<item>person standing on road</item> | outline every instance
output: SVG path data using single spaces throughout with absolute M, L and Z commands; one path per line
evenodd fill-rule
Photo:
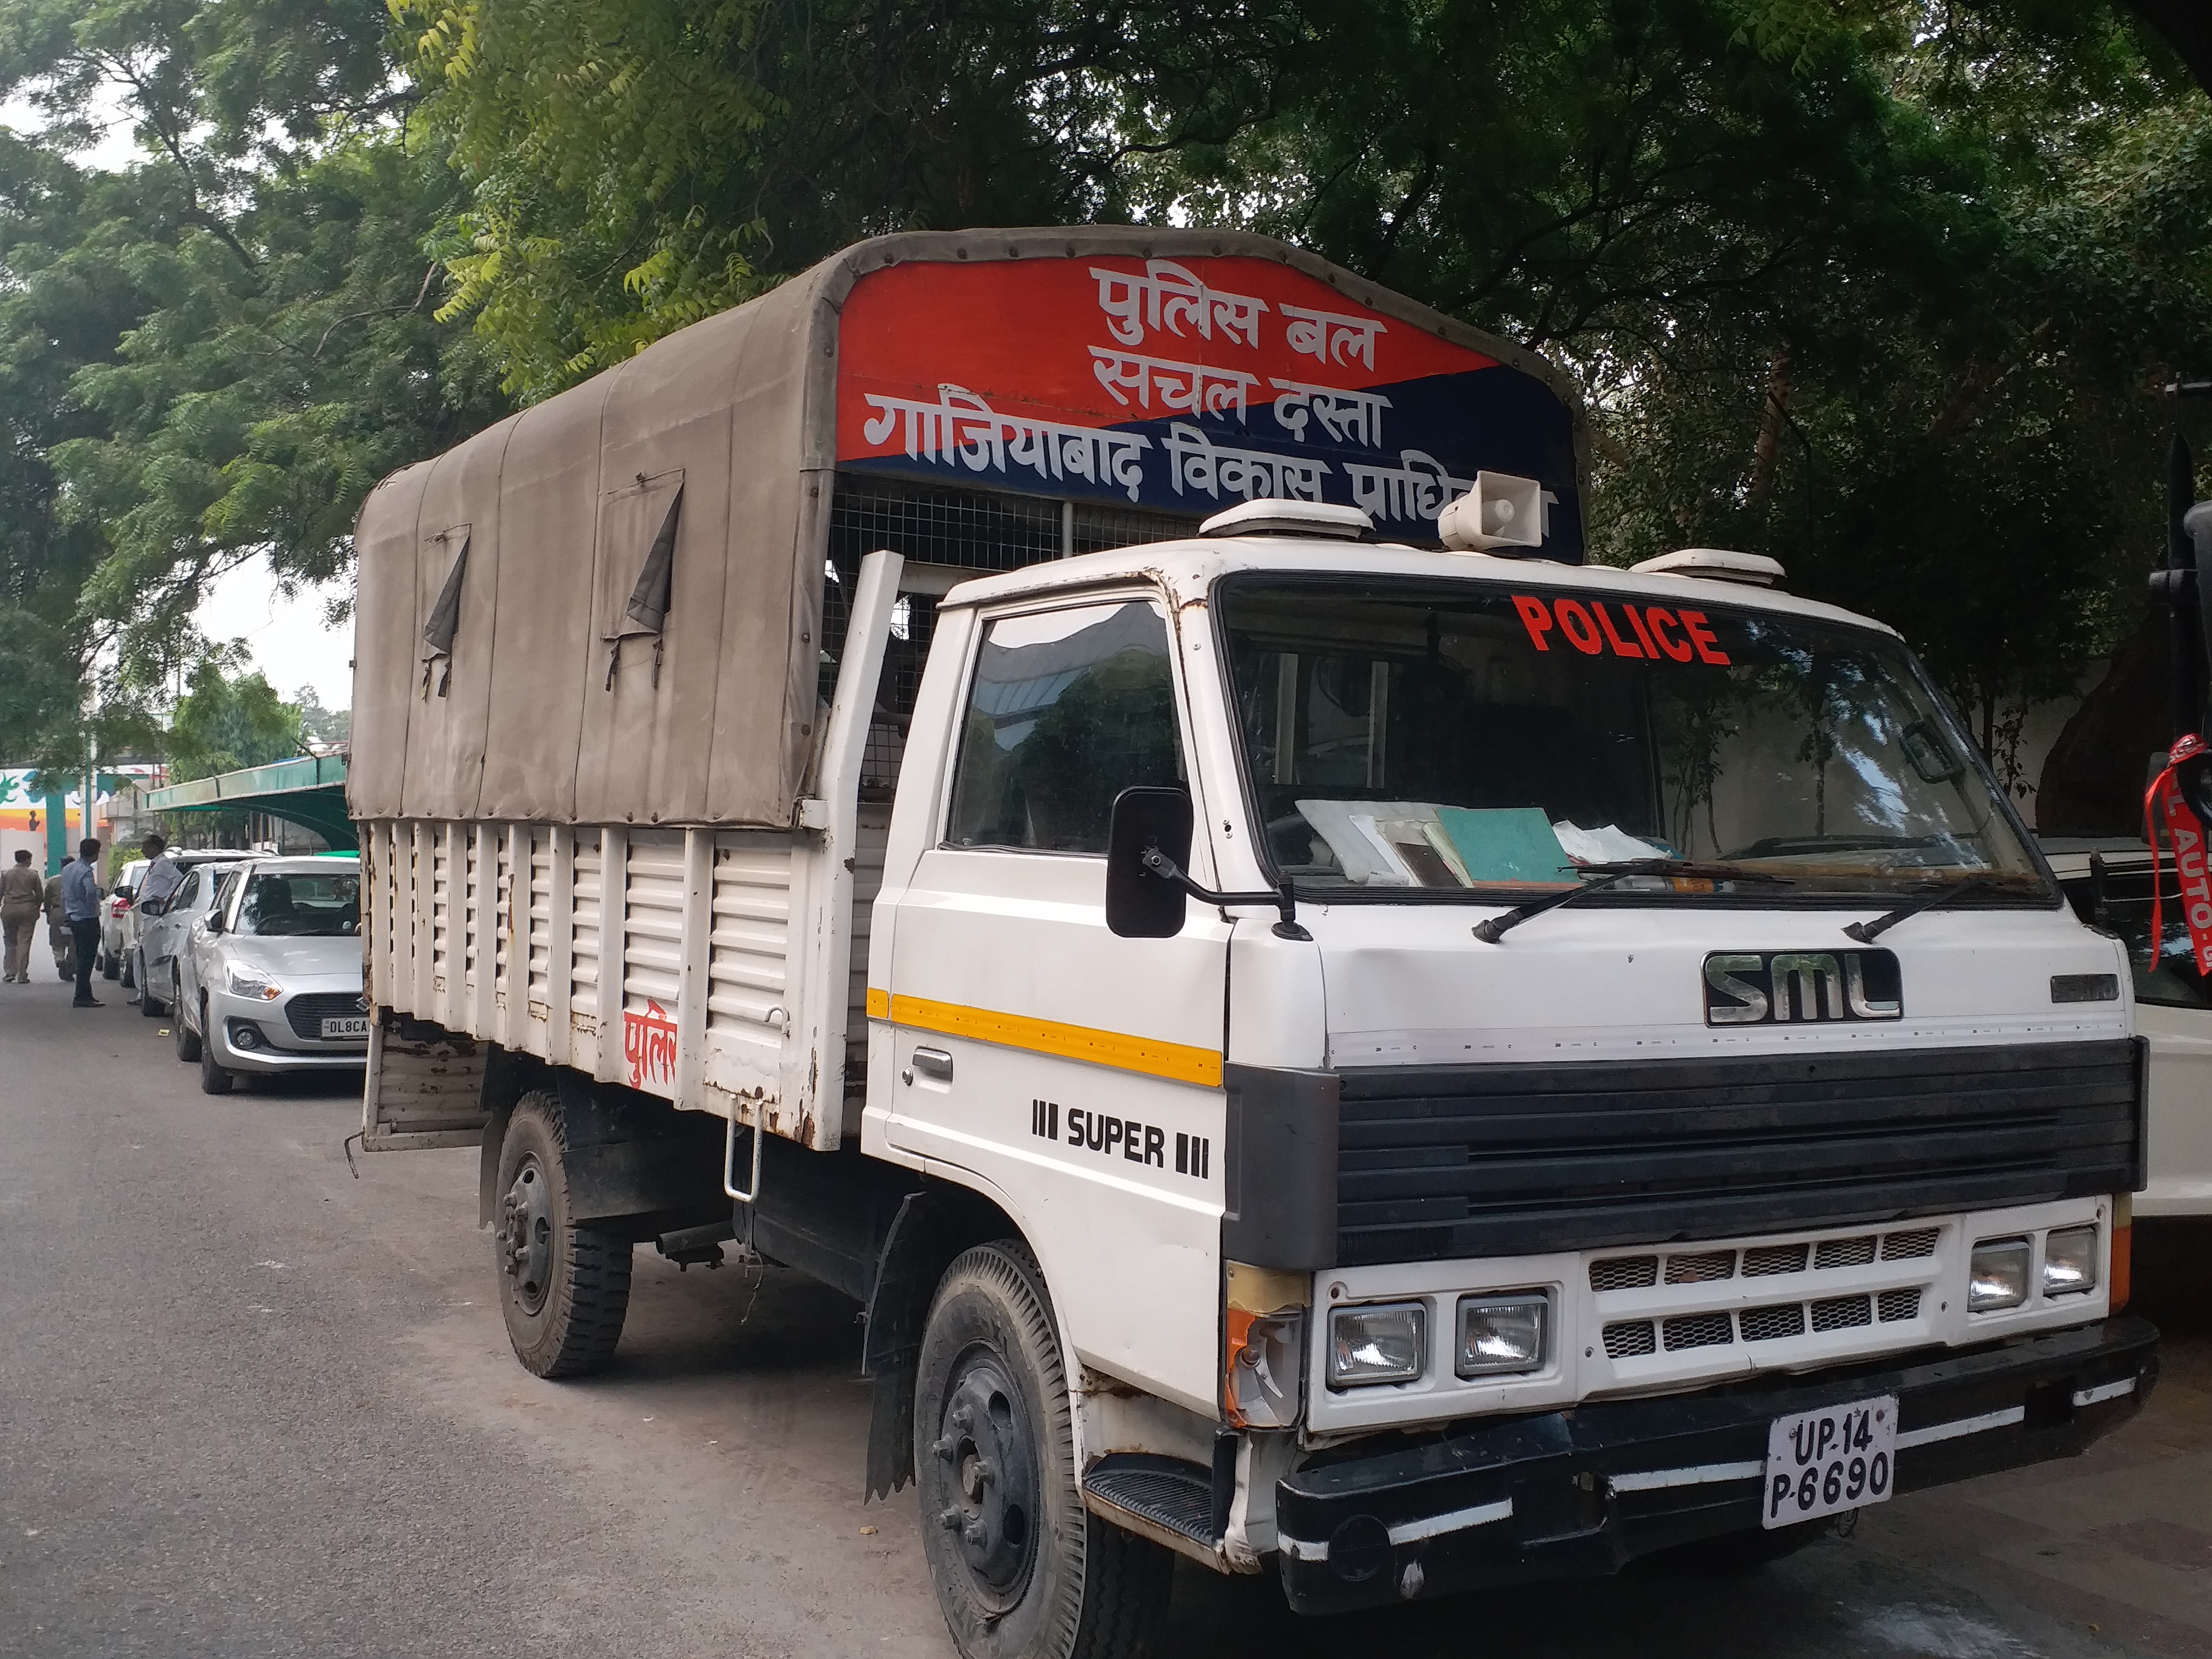
M 35 931 L 43 907 L 43 883 L 37 874 L 28 848 L 17 849 L 13 865 L 0 875 L 0 932 L 5 932 L 5 982 L 29 982 L 28 961 Z
M 72 1006 L 82 1008 L 104 1006 L 92 996 L 90 981 L 100 933 L 100 908 L 102 896 L 97 876 L 97 861 L 102 847 L 98 839 L 88 837 L 80 843 L 78 860 L 64 866 L 61 878 L 63 913 L 72 936 L 76 972 L 76 994 Z
M 75 976 L 73 936 L 64 915 L 62 894 L 63 875 L 58 872 L 46 880 L 44 889 L 44 914 L 48 925 L 48 939 L 53 955 L 58 977 L 66 983 Z

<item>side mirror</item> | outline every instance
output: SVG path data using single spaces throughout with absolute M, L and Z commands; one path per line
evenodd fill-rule
M 209 934 L 220 934 L 224 931 L 222 907 L 219 904 L 210 908 L 201 925 Z
M 157 917 L 164 914 L 168 907 L 166 900 L 156 897 L 145 900 L 137 907 L 144 917 Z
M 1194 830 L 1194 810 L 1190 796 L 1182 789 L 1164 787 L 1133 787 L 1122 790 L 1114 801 L 1109 828 L 1105 899 L 1105 921 L 1114 935 L 1127 938 L 1173 938 L 1182 932 L 1188 904 L 1184 890 L 1148 870 L 1141 860 L 1148 848 L 1156 848 L 1179 867 L 1188 862 Z

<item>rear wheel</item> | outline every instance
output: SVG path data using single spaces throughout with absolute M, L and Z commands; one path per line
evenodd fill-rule
M 927 1560 L 954 1642 L 966 1659 L 1140 1659 L 1152 1650 L 1165 1619 L 1173 1560 L 1169 1552 L 1091 1516 L 1081 1499 L 1073 1453 L 1072 1412 L 1056 1326 L 1035 1258 L 1016 1240 L 975 1248 L 954 1261 L 939 1284 L 925 1329 L 916 1380 L 915 1459 Z
M 234 1080 L 233 1073 L 216 1061 L 206 1005 L 203 1000 L 200 1011 L 201 1036 L 195 1044 L 198 1055 L 201 1091 L 210 1096 L 230 1093 Z
M 135 988 L 137 981 L 133 969 L 135 953 L 124 955 L 120 959 L 121 985 L 126 989 Z
M 601 1367 L 615 1351 L 624 1322 L 631 1279 L 633 1244 L 619 1234 L 573 1222 L 559 1106 L 550 1093 L 526 1094 L 512 1112 L 501 1145 L 496 1189 L 500 1195 L 494 1240 L 502 1314 L 517 1357 L 527 1370 L 549 1379 L 580 1375 Z
M 112 952 L 103 950 L 98 954 L 96 964 L 103 978 L 113 981 L 118 978 L 120 969 L 119 962 Z

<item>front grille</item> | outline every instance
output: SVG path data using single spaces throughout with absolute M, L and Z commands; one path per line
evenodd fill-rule
M 322 1042 L 320 1022 L 326 1018 L 361 1017 L 368 1012 L 364 998 L 357 993 L 301 994 L 290 999 L 285 1012 L 293 1033 L 303 1040 Z
M 1923 1258 L 1933 1255 L 1940 1231 L 1937 1228 L 1923 1228 L 1889 1233 L 1883 1238 L 1881 1255 L 1884 1261 Z
M 1871 1264 L 1876 1258 L 1876 1240 L 1872 1235 L 1821 1240 L 1814 1248 L 1814 1265 L 1816 1271 Z
M 1668 1352 L 1727 1344 L 1734 1340 L 1731 1318 L 1725 1311 L 1671 1317 L 1662 1322 L 1663 1344 Z
M 1801 1335 L 1806 1328 L 1802 1304 L 1796 1303 L 1743 1310 L 1737 1316 L 1741 1340 L 1747 1342 L 1765 1341 Z
M 1802 1243 L 1756 1248 L 1744 1251 L 1742 1273 L 1746 1278 L 1802 1272 L 1807 1265 L 1808 1246 Z
M 1862 1295 L 1826 1298 L 1814 1302 L 1810 1307 L 1812 1328 L 1817 1333 L 1864 1326 L 1873 1322 L 1870 1297 Z
M 1877 1297 L 1877 1317 L 1883 1322 L 1894 1322 L 1917 1317 L 1923 1291 L 1918 1286 L 1883 1291 Z
M 1651 1255 L 1609 1258 L 1591 1262 L 1589 1278 L 1592 1291 L 1600 1292 L 1653 1286 L 1657 1281 L 1657 1257 Z
M 2133 1044 L 2119 1041 L 1681 1060 L 1352 1069 L 1340 1073 L 1338 1266 L 1632 1246 L 1673 1238 L 1723 1238 L 1794 1227 L 1821 1228 L 2089 1196 L 2132 1188 L 2138 1135 L 2138 1087 Z
M 1666 1282 L 1671 1285 L 1700 1283 L 1727 1279 L 1734 1276 L 1735 1256 L 1732 1249 L 1673 1255 L 1667 1259 Z
M 1608 1357 L 1614 1359 L 1647 1356 L 1656 1352 L 1654 1328 L 1650 1322 L 1631 1322 L 1609 1324 L 1603 1328 L 1603 1340 Z

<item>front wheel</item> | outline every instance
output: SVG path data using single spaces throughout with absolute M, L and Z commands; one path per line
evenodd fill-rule
M 112 952 L 103 950 L 98 957 L 96 964 L 103 978 L 111 981 L 118 980 L 120 971 L 120 963 Z
M 134 979 L 137 989 L 138 1007 L 143 1016 L 150 1018 L 159 1018 L 163 1011 L 161 1003 L 154 997 L 147 974 L 143 951 L 134 953 Z
M 201 1008 L 201 1035 L 197 1042 L 200 1087 L 203 1093 L 212 1096 L 227 1094 L 232 1091 L 234 1074 L 216 1060 L 208 1010 L 204 1000 Z
M 496 1190 L 500 1194 L 494 1240 L 502 1313 L 516 1355 L 526 1368 L 541 1377 L 561 1378 L 596 1370 L 611 1356 L 623 1330 L 630 1287 L 633 1246 L 621 1235 L 573 1222 L 559 1105 L 550 1093 L 534 1091 L 516 1103 L 501 1143 Z
M 939 1284 L 925 1330 L 916 1377 L 915 1462 L 926 1553 L 939 1603 L 957 1649 L 968 1659 L 1139 1659 L 1152 1651 L 1165 1620 L 1172 1564 L 1170 1553 L 1090 1515 L 1082 1500 L 1073 1458 L 1072 1410 L 1056 1326 L 1039 1269 L 1026 1248 L 1012 1240 L 972 1249 L 954 1261 Z
M 185 1018 L 185 1009 L 181 999 L 177 995 L 175 982 L 173 976 L 170 1005 L 173 1051 L 179 1062 L 191 1064 L 200 1060 L 202 1053 L 202 1043 L 199 1036 L 189 1030 Z

